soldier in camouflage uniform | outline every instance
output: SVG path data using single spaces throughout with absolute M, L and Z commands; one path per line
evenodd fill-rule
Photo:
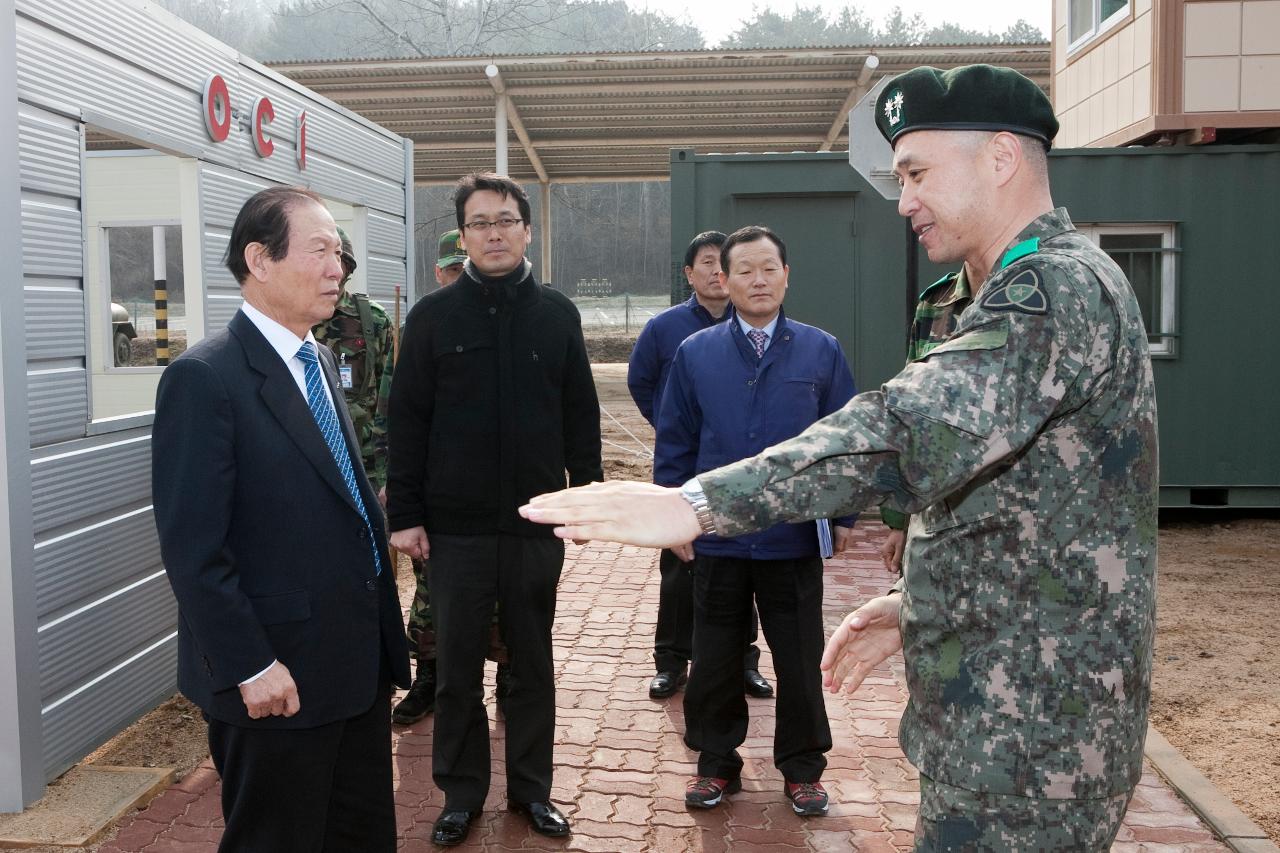
M 963 268 L 958 272 L 944 276 L 921 293 L 909 333 L 907 363 L 923 359 L 932 349 L 947 340 L 956 330 L 959 316 L 973 299 L 965 272 Z M 901 574 L 901 565 L 909 516 L 882 505 L 880 512 L 882 520 L 891 531 L 881 548 L 881 555 L 886 568 L 897 574 Z
M 400 725 L 410 725 L 433 711 L 436 685 L 436 643 L 430 608 L 429 560 L 412 560 L 416 587 L 407 622 L 407 633 L 410 656 L 416 661 L 415 681 L 408 692 L 393 709 L 392 721 Z M 453 284 L 461 274 L 467 256 L 460 246 L 460 230 L 453 229 L 440 235 L 434 273 L 437 284 L 442 288 Z M 496 605 L 495 614 L 491 628 L 488 658 L 498 663 L 496 693 L 500 712 L 509 684 L 509 664 L 506 648 L 500 639 Z M 394 351 L 388 348 L 378 395 L 376 421 L 381 434 L 385 435 L 389 396 L 395 366 Z M 381 496 L 385 507 L 385 490 Z
M 802 434 L 753 457 L 701 475 L 675 491 L 641 483 L 606 483 L 539 497 L 521 510 L 531 520 L 558 524 L 557 535 L 669 548 L 706 530 L 730 537 L 780 522 L 817 518 L 882 505 L 913 515 L 899 588 L 864 604 L 835 630 L 822 661 L 829 690 L 855 690 L 867 673 L 901 648 L 910 693 L 899 734 L 903 750 L 922 775 L 917 851 L 1107 851 L 1140 775 L 1149 700 L 1154 624 L 1158 479 L 1155 395 L 1146 335 L 1136 298 L 1118 266 L 1073 227 L 1065 210 L 1052 208 L 1044 153 L 1058 127 L 1046 97 L 1032 82 L 1008 69 L 971 65 L 945 72 L 920 67 L 895 79 L 877 100 L 877 123 L 894 148 L 894 170 L 904 184 L 900 205 L 934 262 L 964 261 L 969 282 L 981 282 L 954 335 L 874 392 L 864 393 Z
M 362 461 L 368 477 L 375 490 L 383 489 L 386 477 L 386 438 L 385 419 L 375 418 L 383 367 L 391 351 L 391 323 L 383 308 L 364 294 L 350 292 L 346 285 L 357 267 L 349 236 L 339 227 L 342 251 L 343 276 L 340 295 L 332 317 L 312 330 L 317 343 L 331 348 L 339 364 L 340 380 L 354 426 L 360 439 Z

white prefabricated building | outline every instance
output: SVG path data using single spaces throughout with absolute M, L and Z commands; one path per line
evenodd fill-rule
M 155 388 L 164 363 L 164 326 L 171 354 L 225 325 L 241 303 L 238 286 L 223 264 L 231 226 L 244 199 L 273 183 L 305 185 L 319 194 L 354 243 L 359 269 L 350 287 L 367 292 L 391 311 L 397 285 L 406 304 L 412 300 L 412 144 L 290 81 L 143 0 L 0 0 L 0 257 L 8 258 L 0 288 L 0 561 L 0 811 L 17 811 L 42 796 L 45 784 L 174 691 L 177 610 L 161 566 L 150 502 L 150 432 Z

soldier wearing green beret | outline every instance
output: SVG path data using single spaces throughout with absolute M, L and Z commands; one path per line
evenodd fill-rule
M 341 384 L 354 425 L 360 440 L 362 461 L 368 477 L 375 490 L 382 489 L 386 478 L 386 422 L 375 417 L 383 368 L 392 348 L 391 322 L 383 308 L 365 294 L 351 292 L 346 286 L 358 266 L 349 236 L 339 227 L 343 273 L 339 298 L 332 317 L 312 329 L 317 343 L 329 347 L 338 360 Z
M 884 506 L 911 514 L 902 579 L 892 593 L 870 600 L 844 620 L 829 641 L 822 665 L 829 690 L 855 690 L 870 672 L 901 649 L 910 697 L 898 734 L 904 751 L 921 774 L 917 851 L 1107 851 L 1141 773 L 1149 701 L 1154 625 L 1158 478 L 1155 391 L 1141 310 L 1125 275 L 1051 202 L 1046 153 L 1058 127 L 1047 98 L 1031 81 L 1012 70 L 972 65 L 946 71 L 920 67 L 895 78 L 876 101 L 879 128 L 894 150 L 894 171 L 903 185 L 899 205 L 934 263 L 961 262 L 975 294 L 952 335 L 875 391 L 862 394 L 797 437 L 670 490 L 643 483 L 605 483 L 538 497 L 521 510 L 528 519 L 557 524 L 558 535 L 670 548 L 707 531 L 732 536 L 770 526 Z

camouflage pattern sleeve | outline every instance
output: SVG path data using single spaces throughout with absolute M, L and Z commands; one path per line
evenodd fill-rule
M 1024 262 L 1000 271 L 987 287 L 1001 291 L 1025 273 L 1045 301 L 1044 311 L 975 305 L 965 312 L 954 336 L 876 391 L 865 393 L 795 438 L 769 448 L 760 455 L 699 476 L 713 512 L 718 534 L 729 536 L 766 528 L 781 521 L 796 521 L 847 514 L 885 503 L 898 512 L 917 513 L 994 467 L 1032 441 L 1072 388 L 1078 387 L 1091 341 L 1095 338 L 1100 292 L 1085 285 L 1089 274 L 1078 264 L 1050 260 L 1042 253 L 1035 264 Z
M 377 317 L 377 343 L 370 342 L 370 353 L 373 358 L 371 390 L 375 393 L 370 418 L 369 436 L 372 464 L 367 473 L 376 491 L 386 484 L 387 468 L 387 425 L 384 402 L 384 387 L 389 394 L 389 377 L 387 373 L 394 359 L 391 321 L 384 312 L 378 312 Z
M 380 374 L 374 417 L 374 425 L 375 433 L 380 439 L 378 450 L 380 454 L 384 483 L 387 464 L 388 443 L 387 439 L 388 425 L 388 411 L 390 391 L 395 369 L 395 360 L 394 341 L 389 339 L 387 343 L 385 356 Z M 403 336 L 403 326 L 400 330 L 400 335 Z M 388 335 L 391 333 L 388 326 Z

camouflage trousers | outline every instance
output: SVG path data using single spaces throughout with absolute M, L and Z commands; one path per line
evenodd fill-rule
M 1086 853 L 1108 851 L 1120 827 L 1132 792 L 1101 799 L 1040 799 L 975 792 L 938 783 L 921 775 L 920 780 L 920 808 L 915 830 L 915 852 L 920 853 Z
M 429 573 L 429 560 L 413 560 L 413 567 L 416 585 L 415 595 L 410 608 L 407 627 L 407 634 L 410 657 L 416 660 L 434 660 L 436 656 L 436 638 L 430 610 Z M 497 604 L 490 630 L 489 648 L 486 657 L 490 660 L 500 663 L 507 663 L 509 659 L 506 647 L 501 638 Z

